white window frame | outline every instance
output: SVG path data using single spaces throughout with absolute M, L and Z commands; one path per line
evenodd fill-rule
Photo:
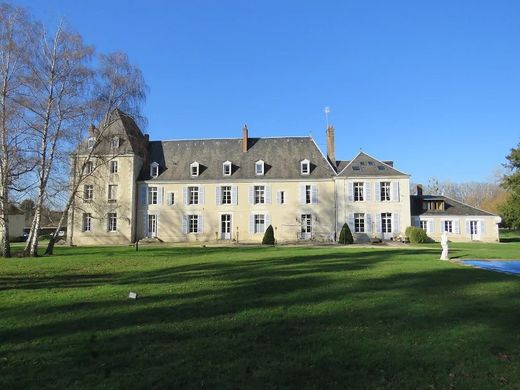
M 118 185 L 116 184 L 109 184 L 108 187 L 108 201 L 111 202 L 116 202 L 117 200 L 117 195 Z
M 198 233 L 200 229 L 199 225 L 200 223 L 200 216 L 196 214 L 188 214 L 186 219 L 187 225 L 187 233 L 189 234 Z
M 443 220 L 442 223 L 442 232 L 453 233 L 454 233 L 454 225 L 453 220 Z
M 91 184 L 86 184 L 84 185 L 83 200 L 85 202 L 92 202 L 93 198 L 93 185 Z
M 278 192 L 278 203 L 281 204 L 286 204 L 286 192 L 285 190 L 281 190 L 279 191 Z
M 200 203 L 200 186 L 188 186 L 187 189 L 188 201 L 188 205 L 199 205 Z
M 148 188 L 147 197 L 148 205 L 157 205 L 158 203 L 159 192 L 159 188 L 155 186 L 151 186 L 149 187 Z
M 364 201 L 365 183 L 363 182 L 354 182 L 353 185 L 353 196 L 354 202 L 360 202 Z M 356 199 L 356 194 L 357 196 L 358 199 Z M 359 191 L 355 191 L 358 189 L 359 189 Z
M 108 213 L 108 232 L 116 232 L 117 230 L 117 213 Z
M 262 160 L 257 160 L 259 161 L 255 162 L 255 175 L 258 176 L 263 176 L 265 172 L 265 162 Z
M 94 168 L 93 162 L 91 161 L 87 161 L 84 166 L 84 173 L 87 174 L 91 174 L 93 172 Z
M 301 175 L 310 175 L 310 161 L 307 159 L 305 159 L 300 162 L 300 169 Z
M 393 229 L 392 222 L 393 214 L 391 213 L 381 213 L 381 232 L 384 234 L 388 234 L 392 233 L 392 227 Z
M 230 185 L 224 185 L 220 187 L 221 197 L 220 201 L 222 205 L 229 205 L 233 204 L 232 195 L 232 186 Z
M 118 136 L 114 136 L 113 138 L 112 136 L 111 143 L 111 148 L 113 148 L 114 149 L 119 147 L 120 143 L 119 137 Z
M 92 230 L 92 217 L 91 213 L 83 213 L 82 230 L 84 232 L 91 232 Z
M 266 227 L 266 215 L 264 214 L 254 214 L 254 234 L 256 234 L 265 233 Z M 262 227 L 262 229 L 259 228 Z M 262 221 L 261 223 L 259 222 Z
M 169 192 L 168 195 L 168 204 L 171 206 L 175 205 L 175 193 L 173 192 Z
M 385 182 L 380 182 L 380 189 L 379 187 L 380 195 L 380 199 L 382 202 L 391 201 L 392 198 L 391 193 L 391 182 L 389 181 L 383 181 Z
M 305 185 L 305 204 L 312 204 L 312 185 Z
M 255 205 L 260 204 L 266 204 L 266 186 L 264 185 L 254 185 L 253 189 L 254 191 L 253 197 Z
M 198 177 L 200 172 L 200 164 L 196 161 L 190 164 L 190 176 L 193 177 Z
M 150 164 L 150 177 L 154 178 L 158 177 L 159 173 L 159 164 L 156 162 L 154 162 Z
M 229 161 L 227 161 L 223 163 L 223 176 L 231 176 L 232 172 L 232 163 Z M 226 172 L 227 171 L 229 172 Z
M 365 233 L 366 231 L 366 218 L 365 213 L 354 213 L 354 233 Z
M 112 160 L 111 159 L 109 168 L 110 174 L 117 174 L 118 172 L 118 160 Z

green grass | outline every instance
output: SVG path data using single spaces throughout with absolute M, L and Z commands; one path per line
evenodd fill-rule
M 53 258 L 0 260 L 0 388 L 156 388 L 203 389 L 242 388 L 275 389 L 386 388 L 435 389 L 518 388 L 520 381 L 520 278 L 439 261 L 440 246 L 431 244 L 407 249 L 346 247 L 299 248 L 220 248 L 144 247 L 137 253 L 127 247 L 105 248 L 58 248 Z M 460 258 L 520 258 L 520 243 L 499 244 L 452 244 L 451 255 Z M 127 299 L 129 290 L 139 293 L 138 300 Z

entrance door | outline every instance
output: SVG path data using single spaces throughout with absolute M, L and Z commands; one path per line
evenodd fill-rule
M 470 221 L 469 222 L 469 227 L 471 240 L 480 240 L 479 224 L 478 221 L 472 220 Z
M 231 214 L 222 214 L 221 217 L 221 239 L 226 240 L 230 240 L 231 238 L 231 223 L 232 219 L 231 218 Z
M 153 237 L 157 237 L 157 216 L 155 215 L 148 215 L 148 237 L 155 238 Z
M 301 217 L 301 239 L 307 240 L 312 238 L 312 221 L 311 214 L 302 214 Z

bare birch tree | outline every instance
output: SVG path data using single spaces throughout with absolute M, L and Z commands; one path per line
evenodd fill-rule
M 0 231 L 1 255 L 5 257 L 11 257 L 9 234 L 8 214 L 10 198 L 10 191 L 18 189 L 17 185 L 21 176 L 29 170 L 26 163 L 24 146 L 27 142 L 27 135 L 24 122 L 23 111 L 16 102 L 23 85 L 22 80 L 27 70 L 27 60 L 30 53 L 33 34 L 33 26 L 24 10 L 18 7 L 14 7 L 6 4 L 0 4 L 0 154 Z
M 76 142 L 70 158 L 70 173 L 69 194 L 62 217 L 59 222 L 56 230 L 50 239 L 45 254 L 51 255 L 62 227 L 66 222 L 67 215 L 72 221 L 74 226 L 74 214 L 75 202 L 81 185 L 101 167 L 117 155 L 107 154 L 102 151 L 104 146 L 109 141 L 107 131 L 116 118 L 112 113 L 117 109 L 124 111 L 141 124 L 142 127 L 146 126 L 146 121 L 142 113 L 142 105 L 145 101 L 148 88 L 140 69 L 132 64 L 125 53 L 118 52 L 99 56 L 99 64 L 93 90 L 94 94 L 92 101 L 92 121 L 96 121 L 101 124 L 97 128 L 92 125 L 89 130 L 91 136 L 95 136 L 95 145 L 91 148 L 81 148 L 85 143 L 85 131 L 77 131 L 76 136 Z M 67 233 L 68 244 L 73 245 L 73 231 Z M 92 169 L 85 168 L 95 160 L 96 164 L 92 164 Z
M 92 74 L 89 64 L 89 60 L 93 52 L 92 48 L 84 44 L 81 36 L 70 31 L 60 25 L 50 38 L 43 27 L 39 28 L 37 45 L 31 57 L 30 66 L 30 71 L 24 81 L 25 85 L 24 91 L 18 102 L 28 113 L 28 124 L 34 135 L 35 140 L 33 146 L 36 156 L 36 197 L 34 215 L 24 254 L 33 257 L 38 255 L 38 235 L 41 225 L 41 217 L 49 179 L 55 167 L 57 156 L 61 148 L 66 148 L 70 138 L 70 133 L 78 124 L 85 113 L 86 93 Z

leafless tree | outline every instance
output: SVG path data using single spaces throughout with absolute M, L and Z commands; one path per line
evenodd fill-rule
M 74 211 L 81 186 L 85 181 L 94 174 L 96 170 L 104 166 L 117 155 L 112 152 L 106 153 L 106 146 L 109 141 L 108 129 L 116 118 L 113 114 L 115 109 L 119 109 L 124 111 L 141 124 L 142 127 L 146 126 L 146 121 L 142 113 L 142 105 L 145 101 L 148 88 L 140 69 L 130 63 L 127 55 L 120 52 L 99 56 L 99 64 L 93 89 L 94 93 L 91 106 L 92 120 L 101 124 L 97 127 L 90 126 L 90 135 L 95 136 L 95 145 L 91 148 L 85 148 L 85 131 L 79 130 L 75 135 L 74 151 L 71 155 L 69 191 L 69 195 L 65 204 L 63 216 L 59 222 L 56 230 L 49 241 L 45 254 L 50 255 L 59 236 L 59 232 L 66 221 L 67 217 L 71 219 L 71 225 L 74 225 Z M 67 233 L 68 244 L 73 245 L 73 230 Z M 85 168 L 92 162 L 92 169 Z
M 84 44 L 81 36 L 60 25 L 52 36 L 47 35 L 45 30 L 41 25 L 37 30 L 37 40 L 29 62 L 30 70 L 24 80 L 23 92 L 17 101 L 27 112 L 27 123 L 35 137 L 32 146 L 35 153 L 36 169 L 36 194 L 34 216 L 24 254 L 33 257 L 38 255 L 38 234 L 40 230 L 42 211 L 50 177 L 53 171 L 60 150 L 67 147 L 71 137 L 71 133 L 84 117 L 88 86 L 92 77 L 92 72 L 89 66 L 89 60 L 93 52 L 93 48 Z
M 21 177 L 30 170 L 27 164 L 25 147 L 28 135 L 24 121 L 24 112 L 16 101 L 20 94 L 23 86 L 23 79 L 27 73 L 28 57 L 30 53 L 34 35 L 34 26 L 23 9 L 5 4 L 0 4 L 0 229 L 1 255 L 5 257 L 11 257 L 9 234 L 9 227 L 7 215 L 9 207 L 10 192 L 14 190 L 21 190 L 18 186 Z

